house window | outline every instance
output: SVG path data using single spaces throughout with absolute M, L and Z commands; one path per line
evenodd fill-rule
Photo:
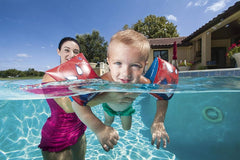
M 168 61 L 168 50 L 154 50 L 153 55 L 154 53 L 154 59 L 157 57 L 159 57 L 167 61 Z

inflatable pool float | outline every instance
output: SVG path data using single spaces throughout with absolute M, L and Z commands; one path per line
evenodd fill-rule
M 223 114 L 221 110 L 216 107 L 210 106 L 208 106 L 204 108 L 202 112 L 204 119 L 210 122 L 214 123 L 218 123 L 222 121 L 223 119 Z

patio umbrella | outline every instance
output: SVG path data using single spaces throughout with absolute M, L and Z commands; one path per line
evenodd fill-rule
M 178 69 L 177 55 L 177 46 L 176 41 L 174 41 L 173 48 L 173 57 L 172 64 Z
M 177 60 L 177 46 L 176 41 L 174 41 L 173 48 L 173 60 Z

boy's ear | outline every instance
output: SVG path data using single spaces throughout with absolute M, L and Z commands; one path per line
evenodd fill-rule
M 145 74 L 147 69 L 148 61 L 146 61 L 145 64 L 145 66 L 143 70 L 143 74 Z
M 148 65 L 148 61 L 146 61 L 145 64 L 146 67 Z

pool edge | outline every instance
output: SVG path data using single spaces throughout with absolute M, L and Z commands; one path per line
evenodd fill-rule
M 230 68 L 226 69 L 219 69 L 203 70 L 198 70 L 184 71 L 180 71 L 179 73 L 179 77 L 203 77 L 205 76 L 210 77 L 229 76 L 240 76 L 240 68 Z

